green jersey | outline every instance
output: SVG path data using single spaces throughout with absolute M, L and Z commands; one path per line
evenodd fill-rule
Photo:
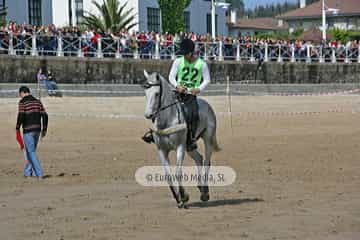
M 203 68 L 205 63 L 201 58 L 198 58 L 195 62 L 191 63 L 190 63 L 183 57 L 181 57 L 177 75 L 177 84 L 181 86 L 187 87 L 190 91 L 195 88 L 199 88 L 201 84 Z

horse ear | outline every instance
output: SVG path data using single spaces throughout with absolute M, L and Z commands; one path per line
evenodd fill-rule
M 148 72 L 144 69 L 144 75 L 147 80 L 149 77 L 149 76 Z

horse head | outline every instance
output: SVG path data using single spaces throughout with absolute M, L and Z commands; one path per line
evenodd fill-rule
M 157 73 L 156 72 L 149 74 L 145 69 L 144 71 L 144 75 L 146 79 L 143 85 L 143 87 L 145 91 L 146 100 L 145 111 L 145 118 L 150 119 L 152 119 L 155 115 L 158 109 L 161 104 L 161 93 L 162 89 L 161 84 L 161 76 Z

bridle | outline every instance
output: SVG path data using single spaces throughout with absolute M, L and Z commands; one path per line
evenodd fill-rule
M 145 89 L 148 89 L 157 86 L 161 87 L 160 88 L 159 98 L 157 110 L 152 114 L 152 121 L 154 122 L 159 113 L 165 110 L 170 107 L 175 105 L 179 103 L 179 101 L 175 101 L 175 102 L 165 106 L 161 106 L 161 104 L 163 89 L 161 83 L 148 83 L 148 82 L 144 84 L 141 86 Z

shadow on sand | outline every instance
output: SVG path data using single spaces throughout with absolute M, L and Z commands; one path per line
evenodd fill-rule
M 214 207 L 230 205 L 238 205 L 246 203 L 261 202 L 265 201 L 263 199 L 255 198 L 244 198 L 242 199 L 230 199 L 218 200 L 214 200 L 207 202 L 193 202 L 186 205 L 190 208 L 199 208 Z

